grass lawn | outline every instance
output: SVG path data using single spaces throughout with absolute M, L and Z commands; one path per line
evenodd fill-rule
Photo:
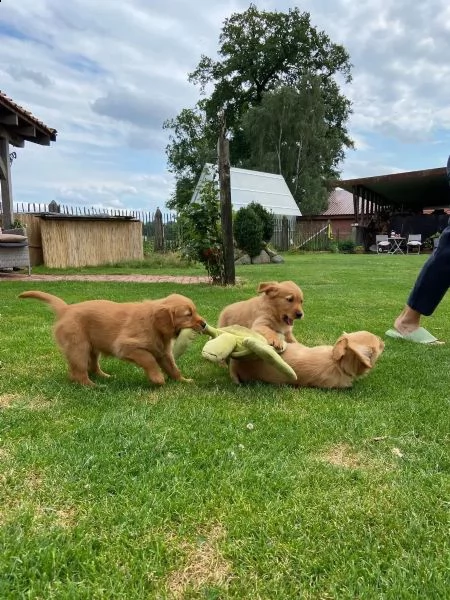
M 0 281 L 0 599 L 161 599 L 165 598 L 308 599 L 439 599 L 450 598 L 450 472 L 449 431 L 450 295 L 424 324 L 448 345 L 430 347 L 386 339 L 386 349 L 373 372 L 346 391 L 280 388 L 262 384 L 238 387 L 230 382 L 226 370 L 201 358 L 201 348 L 206 339 L 199 337 L 178 362 L 183 373 L 194 378 L 195 384 L 169 382 L 161 389 L 150 386 L 138 368 L 114 359 L 103 359 L 102 366 L 114 376 L 94 389 L 85 389 L 67 381 L 66 366 L 51 338 L 52 315 L 46 304 L 16 298 L 25 289 L 44 289 L 71 302 L 101 297 L 121 301 L 157 298 L 175 291 L 189 296 L 212 325 L 224 304 L 253 296 L 259 281 L 294 279 L 305 293 L 305 320 L 295 323 L 294 334 L 306 344 L 333 343 L 343 331 L 366 329 L 382 336 L 403 305 L 425 256 L 314 255 L 286 256 L 285 264 L 238 267 L 241 283 L 235 289 L 197 285 Z M 205 273 L 193 267 L 189 274 Z

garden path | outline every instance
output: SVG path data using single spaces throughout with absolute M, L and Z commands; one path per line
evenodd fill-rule
M 187 284 L 210 283 L 211 279 L 207 276 L 180 276 L 158 275 L 97 275 L 83 274 L 75 275 L 63 274 L 59 275 L 35 274 L 28 275 L 20 273 L 0 273 L 0 281 L 22 280 L 27 281 L 101 281 L 127 282 L 148 283 L 172 283 Z

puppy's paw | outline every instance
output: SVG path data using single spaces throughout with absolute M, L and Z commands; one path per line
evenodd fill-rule
M 162 374 L 160 375 L 153 375 L 151 378 L 151 382 L 157 385 L 164 385 L 165 383 L 165 379 L 163 375 Z
M 277 352 L 281 352 L 285 349 L 285 345 L 284 341 L 279 339 L 280 338 L 274 338 L 269 342 L 271 346 L 273 346 L 276 351 L 277 349 Z
M 70 380 L 75 383 L 85 386 L 92 387 L 96 387 L 96 385 L 90 378 L 86 376 L 84 377 L 74 376 L 70 376 Z

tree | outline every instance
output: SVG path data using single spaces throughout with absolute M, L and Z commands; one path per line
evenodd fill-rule
M 342 129 L 342 134 L 347 135 L 344 124 L 348 114 L 348 104 L 343 102 L 334 78 L 338 74 L 348 83 L 351 79 L 351 66 L 348 53 L 342 45 L 332 43 L 328 36 L 311 25 L 309 13 L 300 11 L 297 7 L 285 13 L 277 12 L 259 11 L 253 3 L 243 13 L 235 13 L 225 21 L 219 40 L 219 55 L 223 59 L 216 61 L 203 55 L 196 70 L 188 76 L 191 82 L 200 85 L 203 94 L 207 86 L 214 85 L 213 93 L 201 103 L 207 119 L 215 123 L 218 111 L 225 107 L 227 122 L 232 129 L 249 107 L 260 104 L 264 93 L 284 85 L 295 86 L 305 73 L 312 73 L 320 78 L 324 93 L 327 98 L 328 119 Z
M 170 137 L 170 142 L 166 148 L 166 152 L 170 171 L 176 176 L 176 186 L 174 194 L 167 204 L 170 209 L 181 210 L 189 203 L 194 189 L 201 172 L 206 162 L 215 162 L 215 146 L 206 123 L 204 112 L 198 109 L 183 109 L 176 118 L 164 122 L 163 128 L 172 130 Z
M 325 106 L 319 82 L 312 76 L 304 76 L 297 87 L 285 86 L 274 91 L 265 93 L 259 106 L 252 108 L 243 116 L 242 125 L 245 136 L 253 141 L 248 159 L 243 164 L 247 167 L 282 174 L 294 198 L 304 214 L 317 214 L 327 207 L 328 191 L 326 187 L 326 180 L 337 177 L 337 164 L 341 157 L 342 147 L 325 118 Z
M 336 78 L 349 82 L 351 67 L 348 54 L 343 46 L 332 43 L 328 36 L 311 25 L 309 13 L 301 12 L 298 8 L 290 9 L 287 13 L 279 12 L 260 11 L 252 3 L 246 11 L 234 14 L 225 20 L 219 40 L 219 61 L 203 55 L 197 67 L 189 76 L 190 81 L 199 86 L 204 97 L 198 102 L 195 109 L 185 109 L 175 120 L 166 122 L 165 127 L 175 130 L 167 150 L 169 167 L 177 179 L 177 188 L 170 207 L 175 208 L 184 206 L 186 197 L 192 190 L 207 156 L 214 156 L 219 129 L 218 115 L 223 109 L 230 134 L 230 162 L 236 166 L 242 166 L 250 157 L 253 140 L 246 137 L 242 127 L 242 118 L 251 109 L 260 105 L 265 93 L 288 87 L 298 88 L 302 80 L 307 76 L 314 77 L 320 87 L 322 98 L 323 117 L 328 127 L 327 134 L 339 149 L 335 153 L 335 165 L 339 163 L 344 148 L 352 145 L 345 126 L 350 112 L 350 103 L 341 93 Z M 212 93 L 205 94 L 211 87 Z

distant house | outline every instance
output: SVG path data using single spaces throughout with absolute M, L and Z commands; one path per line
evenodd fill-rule
M 336 188 L 330 193 L 328 207 L 325 211 L 318 215 L 302 217 L 302 221 L 311 221 L 317 224 L 318 227 L 327 225 L 330 222 L 334 236 L 340 239 L 344 239 L 350 237 L 352 233 L 352 225 L 355 221 L 353 198 L 352 194 L 342 189 Z
M 296 218 L 302 215 L 282 175 L 231 167 L 230 172 L 231 200 L 234 212 L 246 206 L 255 201 L 277 217 L 287 217 L 290 222 L 295 225 Z M 192 197 L 192 201 L 197 201 L 203 184 L 207 181 L 218 180 L 217 166 L 207 163 L 203 169 L 198 181 Z

